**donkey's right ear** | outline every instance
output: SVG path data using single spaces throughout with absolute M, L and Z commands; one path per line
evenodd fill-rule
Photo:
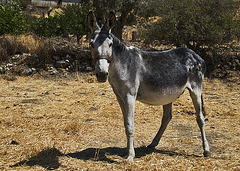
M 96 20 L 96 18 L 92 11 L 90 11 L 87 16 L 88 27 L 91 29 L 92 33 L 96 30 L 98 26 Z

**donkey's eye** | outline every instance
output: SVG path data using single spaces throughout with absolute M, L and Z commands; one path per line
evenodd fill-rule
M 112 45 L 112 43 L 110 43 L 109 46 L 110 48 Z

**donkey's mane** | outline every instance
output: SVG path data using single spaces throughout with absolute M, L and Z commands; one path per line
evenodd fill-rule
M 110 35 L 113 39 L 113 45 L 115 48 L 115 50 L 120 51 L 126 51 L 127 50 L 127 46 L 118 38 L 113 34 L 111 32 Z

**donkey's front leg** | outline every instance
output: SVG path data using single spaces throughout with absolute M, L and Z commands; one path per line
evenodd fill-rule
M 127 138 L 127 142 L 128 154 L 127 161 L 132 162 L 133 162 L 133 158 L 135 157 L 134 144 L 133 140 L 134 136 L 134 119 L 135 101 L 135 97 L 129 94 L 128 93 L 124 99 L 125 100 L 123 100 L 119 98 L 118 97 L 118 101 L 122 110 L 123 115 L 124 119 L 124 122 L 125 130 Z

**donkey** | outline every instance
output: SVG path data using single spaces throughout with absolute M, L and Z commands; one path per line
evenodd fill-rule
M 201 132 L 203 145 L 204 155 L 205 157 L 210 156 L 210 152 L 204 129 L 205 125 L 203 113 L 202 88 L 202 82 L 206 68 L 204 60 L 197 54 L 193 51 L 187 48 L 179 48 L 171 50 L 161 51 L 144 51 L 132 46 L 127 46 L 111 33 L 111 29 L 113 28 L 116 21 L 115 13 L 111 12 L 104 24 L 97 23 L 96 18 L 93 12 L 89 12 L 87 19 L 88 21 L 88 27 L 91 29 L 92 35 L 90 42 L 92 56 L 95 67 L 97 80 L 100 82 L 106 82 L 108 80 L 115 94 L 123 114 L 125 130 L 127 138 L 127 142 L 128 154 L 127 161 L 133 161 L 135 154 L 133 142 L 134 130 L 134 119 L 135 101 L 138 100 L 144 103 L 152 105 L 163 105 L 163 113 L 162 122 L 160 128 L 152 142 L 147 148 L 153 148 L 158 145 L 159 141 L 172 117 L 172 102 L 178 98 L 183 93 L 186 88 L 189 90 L 197 115 L 196 119 Z

